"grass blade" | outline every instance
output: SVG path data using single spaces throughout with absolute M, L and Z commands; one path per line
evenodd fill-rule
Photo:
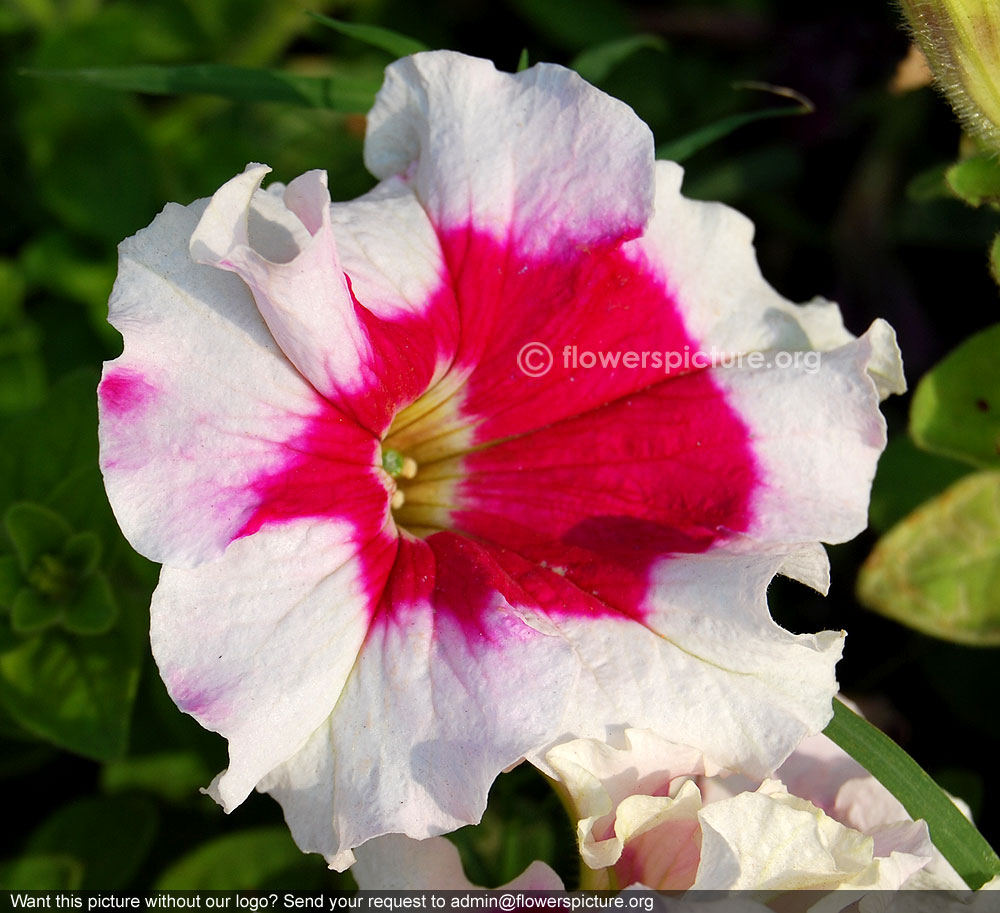
M 898 799 L 912 818 L 925 820 L 934 844 L 971 888 L 977 889 L 1000 872 L 1000 859 L 974 825 L 961 813 L 948 796 L 908 754 L 887 736 L 835 698 L 833 706 L 835 715 L 823 733 L 857 761 Z
M 373 80 L 335 76 L 307 76 L 279 71 L 214 64 L 167 66 L 150 65 L 66 70 L 44 69 L 24 69 L 19 72 L 24 76 L 80 83 L 109 89 L 162 95 L 208 94 L 246 102 L 278 102 L 333 110 L 343 113 L 365 113 L 371 108 L 379 83 Z

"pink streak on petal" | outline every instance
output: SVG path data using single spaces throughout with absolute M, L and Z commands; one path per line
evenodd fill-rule
M 158 393 L 157 389 L 138 372 L 127 369 L 118 369 L 107 373 L 98 388 L 98 393 L 103 407 L 106 413 L 117 418 L 128 416 L 132 418 L 139 418 L 146 407 L 153 403 Z
M 203 688 L 195 682 L 190 681 L 181 675 L 166 682 L 168 692 L 181 711 L 196 717 L 205 727 L 210 728 L 227 717 L 229 711 L 226 705 L 220 702 L 222 696 L 218 687 Z

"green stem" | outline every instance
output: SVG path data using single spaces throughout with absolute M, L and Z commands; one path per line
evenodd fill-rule
M 948 796 L 908 754 L 882 732 L 835 699 L 833 707 L 835 715 L 823 733 L 856 760 L 898 799 L 912 818 L 926 820 L 933 843 L 970 887 L 976 890 L 1000 872 L 1000 859 L 973 824 L 961 813 Z

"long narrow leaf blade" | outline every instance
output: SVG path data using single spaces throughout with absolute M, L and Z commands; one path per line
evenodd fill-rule
M 791 89 L 760 83 L 742 83 L 740 87 L 759 89 L 793 99 L 797 104 L 731 115 L 709 124 L 675 140 L 660 145 L 656 150 L 656 158 L 682 162 L 698 151 L 745 125 L 761 120 L 779 117 L 796 116 L 811 113 L 815 110 L 813 104 L 806 97 Z
M 247 68 L 215 64 L 168 66 L 152 65 L 64 70 L 48 69 L 27 69 L 19 71 L 25 76 L 74 82 L 115 90 L 162 95 L 209 94 L 246 102 L 278 102 L 333 110 L 343 113 L 365 113 L 372 106 L 379 83 L 375 80 L 337 76 L 308 76 L 273 70 Z
M 898 799 L 912 818 L 925 820 L 934 844 L 971 888 L 977 889 L 1000 872 L 1000 859 L 973 824 L 968 820 L 934 781 L 907 753 L 888 737 L 838 700 L 833 701 L 834 716 L 823 733 L 857 761 Z
M 570 63 L 570 68 L 574 70 L 589 82 L 598 83 L 606 77 L 618 66 L 638 50 L 648 48 L 663 51 L 666 46 L 665 42 L 657 36 L 645 34 L 640 34 L 606 42 L 587 49 L 576 56 Z
M 384 51 L 396 57 L 402 57 L 428 50 L 427 46 L 417 40 L 385 28 L 367 24 L 345 22 L 314 12 L 308 12 L 311 17 L 322 24 L 342 34 Z

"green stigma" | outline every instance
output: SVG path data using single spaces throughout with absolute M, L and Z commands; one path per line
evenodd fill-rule
M 393 478 L 402 477 L 410 480 L 415 476 L 417 468 L 416 462 L 399 451 L 391 448 L 382 448 L 382 468 Z
M 390 448 L 387 448 L 382 450 L 382 467 L 392 477 L 398 477 L 402 472 L 404 456 L 398 451 Z

